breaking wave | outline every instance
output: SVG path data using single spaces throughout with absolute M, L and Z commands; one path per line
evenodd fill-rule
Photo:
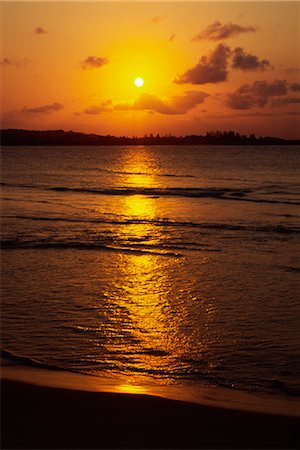
M 126 196 L 141 195 L 155 197 L 170 197 L 174 196 L 192 198 L 211 198 L 225 200 L 231 200 L 248 202 L 276 204 L 300 205 L 300 202 L 295 200 L 272 199 L 268 198 L 257 198 L 255 195 L 260 195 L 260 189 L 248 188 L 243 189 L 231 188 L 200 188 L 178 187 L 161 188 L 135 187 L 98 188 L 92 188 L 59 186 L 49 187 L 41 185 L 23 184 L 13 184 L 1 182 L 0 185 L 9 187 L 35 189 L 65 193 L 75 193 L 114 196 Z M 248 194 L 255 194 L 254 197 L 248 197 Z
M 149 225 L 159 227 L 167 227 L 174 228 L 178 227 L 189 228 L 196 228 L 208 230 L 238 231 L 266 233 L 292 234 L 300 232 L 300 227 L 289 225 L 257 225 L 255 224 L 251 225 L 247 224 L 247 225 L 240 224 L 240 225 L 221 223 L 210 223 L 202 222 L 204 223 L 185 221 L 174 221 L 167 219 L 145 219 L 136 218 L 110 219 L 98 218 L 92 219 L 59 217 L 20 215 L 3 215 L 0 217 L 9 219 L 11 218 L 21 220 L 40 221 L 59 222 L 91 224 L 125 225 Z

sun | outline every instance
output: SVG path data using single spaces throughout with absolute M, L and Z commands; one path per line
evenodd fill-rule
M 137 77 L 136 79 L 135 77 L 134 84 L 138 87 L 139 87 L 143 86 L 144 82 L 144 81 L 141 77 Z

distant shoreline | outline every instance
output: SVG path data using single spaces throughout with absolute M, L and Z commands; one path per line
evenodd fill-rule
M 173 145 L 234 145 L 245 146 L 249 145 L 253 146 L 270 145 L 300 145 L 300 139 L 294 139 L 290 140 L 274 137 L 257 137 L 253 134 L 248 135 L 242 135 L 233 131 L 215 132 L 208 132 L 204 135 L 173 136 L 169 134 L 164 136 L 150 134 L 149 136 L 140 137 L 114 136 L 108 135 L 104 136 L 93 134 L 87 134 L 73 131 L 55 130 L 41 131 L 31 130 L 7 129 L 5 130 L 0 130 L 0 138 L 1 146 L 123 146 L 130 145 L 138 146 L 159 145 L 164 146 Z

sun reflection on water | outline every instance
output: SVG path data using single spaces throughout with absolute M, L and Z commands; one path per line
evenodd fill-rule
M 107 353 L 118 363 L 118 371 L 124 373 L 124 384 L 119 388 L 125 392 L 139 392 L 139 384 L 149 381 L 153 375 L 160 377 L 160 383 L 164 378 L 168 383 L 180 368 L 188 369 L 188 363 L 184 362 L 184 356 L 192 353 L 195 339 L 191 339 L 189 303 L 193 302 L 194 296 L 187 287 L 175 286 L 177 272 L 181 270 L 182 262 L 181 258 L 167 256 L 162 245 L 164 241 L 163 228 L 155 226 L 154 221 L 159 219 L 157 209 L 157 198 L 139 195 L 124 196 L 121 213 L 133 222 L 118 229 L 118 240 L 125 243 L 127 249 L 134 249 L 138 244 L 138 252 L 118 253 L 112 283 L 107 294 L 111 306 L 108 311 L 107 318 L 110 328 L 106 324 L 104 332 L 110 337 L 105 344 Z M 147 161 L 147 155 L 145 150 L 132 152 L 130 158 L 125 160 L 123 169 L 126 179 L 124 183 L 140 187 L 148 187 L 155 184 L 154 176 L 150 174 L 154 164 L 152 157 L 150 167 Z M 198 339 L 197 351 L 203 344 Z

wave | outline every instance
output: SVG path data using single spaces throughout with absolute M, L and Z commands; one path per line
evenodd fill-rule
M 24 365 L 29 366 L 43 368 L 50 370 L 67 370 L 57 365 L 51 364 L 45 362 L 41 362 L 33 358 L 17 355 L 8 351 L 7 351 L 0 349 L 0 354 L 1 358 Z M 2 365 L 6 365 L 4 364 L 2 363 Z
M 38 188 L 38 189 L 42 187 L 38 185 L 27 184 L 19 183 L 12 183 L 0 182 L 0 186 L 7 187 L 25 188 L 30 188 L 34 189 Z
M 256 391 L 272 393 L 282 393 L 290 397 L 300 397 L 300 390 L 295 386 L 290 385 L 282 380 L 276 378 L 259 380 L 255 383 L 253 379 L 249 380 L 237 380 L 233 383 L 230 379 L 219 374 L 208 373 L 205 369 L 205 364 L 198 367 L 200 361 L 189 361 L 193 364 L 188 369 L 184 367 L 176 369 L 148 369 L 131 364 L 127 359 L 127 364 L 121 370 L 126 373 L 141 373 L 155 376 L 166 377 L 173 376 L 171 377 L 178 380 L 193 381 L 197 380 L 203 383 L 216 385 L 230 389 L 250 391 L 254 392 Z M 112 363 L 106 364 L 103 362 L 89 360 L 83 361 L 84 360 L 77 361 L 78 367 L 64 367 L 58 364 L 50 364 L 43 361 L 39 361 L 34 358 L 18 355 L 9 351 L 0 350 L 1 359 L 8 360 L 19 365 L 58 371 L 63 371 L 84 374 L 91 376 L 100 377 L 106 367 L 111 373 L 111 370 L 118 370 L 118 366 Z M 169 356 L 168 352 L 154 349 L 145 349 L 134 354 L 143 354 L 163 358 Z M 76 364 L 75 359 L 72 364 Z
M 174 196 L 178 197 L 197 198 L 212 198 L 224 200 L 230 200 L 259 203 L 277 204 L 300 205 L 299 201 L 293 201 L 264 198 L 247 197 L 248 194 L 255 194 L 255 189 L 221 188 L 199 188 L 181 187 L 159 188 L 137 187 L 96 188 L 69 187 L 65 186 L 56 186 L 52 187 L 39 185 L 23 184 L 13 184 L 1 182 L 0 184 L 4 186 L 33 189 L 40 189 L 48 191 L 52 191 L 62 193 L 75 193 L 112 196 L 130 196 L 137 195 L 150 196 L 155 198 L 164 197 L 170 197 Z
M 214 223 L 183 221 L 174 221 L 167 219 L 152 219 L 128 218 L 112 220 L 112 219 L 97 218 L 93 219 L 73 218 L 59 217 L 20 215 L 1 215 L 1 219 L 9 218 L 21 220 L 58 222 L 91 224 L 124 225 L 149 225 L 159 227 L 164 227 L 175 228 L 179 227 L 186 228 L 196 228 L 210 230 L 237 231 L 286 234 L 298 234 L 300 231 L 300 227 L 289 225 L 258 225 L 252 224 L 248 225 L 238 224 Z
M 96 242 L 76 242 L 34 241 L 22 241 L 11 239 L 13 240 L 5 240 L 1 241 L 1 247 L 3 250 L 24 249 L 70 249 L 85 250 L 106 251 L 122 253 L 137 254 L 148 254 L 157 256 L 174 257 L 180 257 L 183 255 L 176 252 L 168 251 L 168 247 L 161 246 L 158 250 L 156 246 L 149 246 L 149 247 L 141 245 L 124 246 L 112 245 L 107 245 Z M 181 248 L 175 247 L 176 250 Z M 217 250 L 209 250 L 213 252 Z
M 300 272 L 300 267 L 288 266 L 278 266 L 284 269 L 285 271 L 290 272 L 298 272 L 296 273 Z
M 225 195 L 244 196 L 248 191 L 243 192 L 239 190 L 235 190 L 226 188 L 225 189 L 213 188 L 209 189 L 205 188 L 158 188 L 136 187 L 120 187 L 107 189 L 105 188 L 79 188 L 63 187 L 56 186 L 58 187 L 51 187 L 46 190 L 49 190 L 59 192 L 72 192 L 94 194 L 102 195 L 123 196 L 141 195 L 162 197 L 160 196 L 171 196 L 194 197 L 208 197 L 221 198 Z
M 113 174 L 122 175 L 135 175 L 162 177 L 184 178 L 199 178 L 198 176 L 187 174 L 183 174 L 163 173 L 156 173 L 137 171 L 118 171 L 106 169 L 98 168 L 99 167 L 95 167 L 93 168 L 87 168 L 83 170 L 87 171 L 102 172 Z

